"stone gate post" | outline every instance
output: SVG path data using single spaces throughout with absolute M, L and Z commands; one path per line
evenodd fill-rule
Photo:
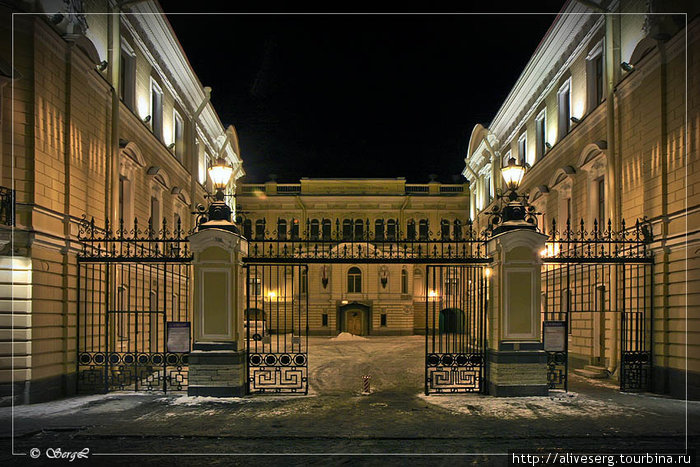
M 530 228 L 517 228 L 498 234 L 491 238 L 488 244 L 488 252 L 493 261 L 493 270 L 490 284 L 487 363 L 489 394 L 496 396 L 531 396 L 548 394 L 547 373 L 547 358 L 542 345 L 540 308 L 541 296 L 541 263 L 540 254 L 548 237 Z
M 207 227 L 188 237 L 194 256 L 193 291 L 194 289 L 193 312 L 194 342 L 192 351 L 189 356 L 189 374 L 188 395 L 225 397 L 242 396 L 246 391 L 246 365 L 245 344 L 243 340 L 244 284 L 242 257 L 247 255 L 247 241 L 235 231 Z

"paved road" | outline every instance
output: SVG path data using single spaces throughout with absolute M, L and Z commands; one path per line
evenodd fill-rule
M 267 396 L 221 400 L 174 395 L 125 393 L 75 398 L 59 402 L 17 407 L 14 419 L 16 453 L 40 448 L 41 456 L 37 461 L 25 456 L 10 457 L 10 409 L 1 409 L 3 453 L 10 465 L 50 463 L 46 458 L 46 448 L 54 447 L 71 450 L 90 449 L 90 462 L 102 465 L 210 464 L 246 465 L 387 465 L 452 465 L 456 463 L 506 465 L 506 457 L 495 455 L 515 450 L 601 451 L 656 452 L 669 449 L 682 449 L 686 442 L 686 402 L 648 395 L 622 394 L 609 384 L 588 382 L 572 376 L 570 393 L 557 392 L 548 397 L 498 398 L 477 395 L 423 396 L 423 338 L 417 337 L 373 337 L 366 340 L 334 341 L 327 338 L 311 338 L 310 363 L 310 395 L 289 397 Z M 689 445 L 698 447 L 700 403 L 688 403 Z M 363 374 L 371 374 L 373 393 L 368 396 L 360 394 Z M 216 457 L 202 457 L 201 453 L 218 453 Z M 169 457 L 149 454 L 168 453 Z

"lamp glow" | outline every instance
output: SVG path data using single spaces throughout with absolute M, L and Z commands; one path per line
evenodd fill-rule
M 492 269 L 490 268 L 485 268 L 484 272 L 485 276 L 487 279 L 491 277 L 492 273 Z
M 438 296 L 436 291 L 434 290 L 429 290 L 428 295 L 429 298 L 432 299 L 436 299 Z
M 511 191 L 515 191 L 519 186 L 522 179 L 525 171 L 524 167 L 517 164 L 514 158 L 510 158 L 507 166 L 501 169 L 502 175 L 507 186 Z
M 277 296 L 276 292 L 272 291 L 269 291 L 267 295 L 268 299 L 273 300 L 277 297 Z
M 214 188 L 218 191 L 223 191 L 229 181 L 231 177 L 233 172 L 233 168 L 228 164 L 224 158 L 218 158 L 215 164 L 208 168 L 208 172 L 213 184 Z

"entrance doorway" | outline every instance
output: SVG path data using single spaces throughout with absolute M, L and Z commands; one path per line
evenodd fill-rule
M 338 314 L 339 332 L 347 332 L 354 335 L 364 336 L 369 334 L 369 306 L 358 303 L 351 303 L 339 307 Z

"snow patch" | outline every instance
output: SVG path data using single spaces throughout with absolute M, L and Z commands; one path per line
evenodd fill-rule
M 250 399 L 238 397 L 223 397 L 201 396 L 184 396 L 162 398 L 157 400 L 168 403 L 169 405 L 184 406 L 192 406 L 215 403 L 222 404 L 238 404 L 250 402 Z
M 358 335 L 354 335 L 350 333 L 346 332 L 341 332 L 339 335 L 330 339 L 332 341 L 364 341 L 368 339 L 366 338 Z

